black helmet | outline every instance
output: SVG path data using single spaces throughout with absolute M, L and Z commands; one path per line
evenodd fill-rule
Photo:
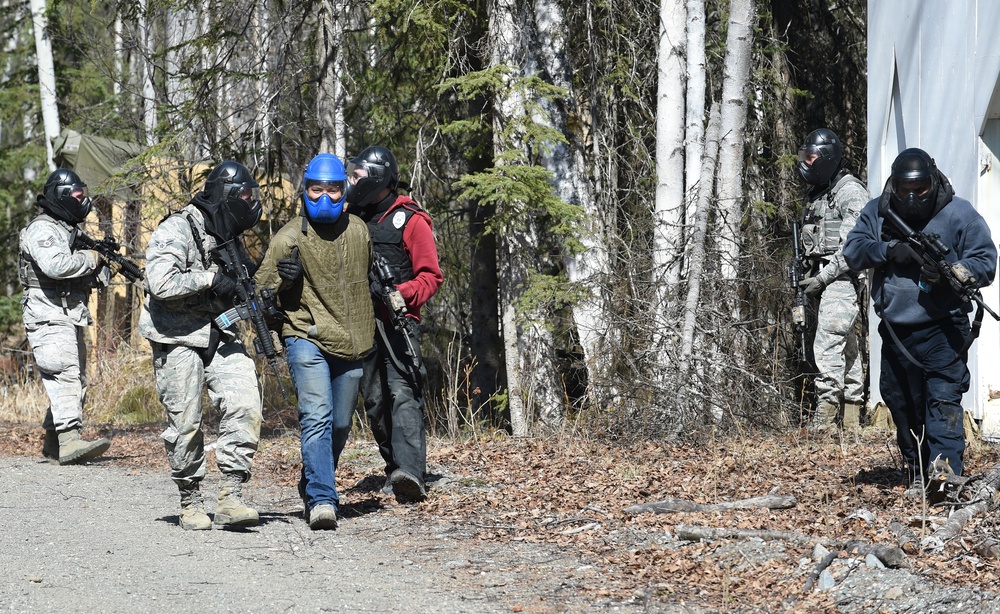
M 812 185 L 827 185 L 844 165 L 842 142 L 834 132 L 824 127 L 811 132 L 800 147 L 798 153 L 798 162 L 797 167 L 800 174 L 806 182 Z
M 260 220 L 262 213 L 259 185 L 245 166 L 235 161 L 224 161 L 215 167 L 207 177 L 203 191 L 195 201 L 206 212 L 206 229 L 222 241 L 231 240 L 244 231 L 250 229 Z
M 398 165 L 394 156 L 388 148 L 380 146 L 374 146 L 364 150 L 348 164 L 347 170 L 348 182 L 346 197 L 347 202 L 353 207 L 362 208 L 372 202 L 386 187 L 391 192 L 395 192 L 397 188 L 399 179 L 399 172 Z M 362 177 L 355 177 L 356 170 L 365 170 Z
M 940 185 L 939 174 L 934 161 L 925 151 L 917 148 L 910 148 L 901 152 L 892 163 L 890 182 L 890 199 L 898 212 L 906 221 L 915 222 L 924 221 L 930 217 L 938 200 L 938 193 Z
M 87 186 L 73 170 L 59 168 L 48 177 L 43 189 L 43 194 L 37 197 L 37 203 L 54 217 L 72 224 L 76 224 L 83 221 L 91 211 L 91 200 L 88 194 Z

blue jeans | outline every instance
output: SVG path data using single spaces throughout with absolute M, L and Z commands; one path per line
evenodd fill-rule
M 302 476 L 307 509 L 320 504 L 340 505 L 335 483 L 335 472 L 339 457 L 349 437 L 354 411 L 357 405 L 363 361 L 347 361 L 328 355 L 310 340 L 294 337 L 284 338 L 287 361 L 298 401 L 298 411 L 301 433 Z

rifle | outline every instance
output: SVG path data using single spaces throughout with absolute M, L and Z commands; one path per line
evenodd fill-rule
M 286 401 L 290 399 L 281 379 L 277 366 L 277 352 L 265 316 L 273 316 L 277 311 L 274 305 L 273 293 L 266 288 L 258 294 L 255 283 L 249 273 L 240 253 L 238 239 L 234 238 L 216 248 L 215 253 L 224 271 L 237 281 L 237 300 L 234 307 L 216 317 L 212 322 L 222 330 L 229 328 L 242 320 L 250 320 L 255 333 L 254 346 L 257 355 L 264 355 L 275 375 L 282 394 Z
M 85 249 L 97 251 L 105 260 L 118 267 L 111 267 L 113 273 L 120 273 L 131 283 L 143 280 L 144 272 L 135 262 L 119 253 L 121 246 L 111 234 L 107 235 L 100 241 L 96 241 L 78 228 L 74 233 L 72 244 L 72 249 Z
M 411 367 L 415 377 L 419 378 L 421 357 L 414 344 L 413 340 L 416 336 L 416 332 L 413 327 L 416 326 L 416 320 L 407 316 L 408 312 L 405 301 L 396 287 L 392 271 L 384 257 L 376 252 L 373 259 L 372 267 L 369 273 L 369 279 L 378 290 L 378 296 L 387 308 L 393 327 L 403 335 L 406 345 L 406 353 L 410 360 L 405 362 Z
M 989 313 L 996 320 L 1000 321 L 1000 316 L 989 307 L 983 300 L 977 280 L 964 266 L 955 267 L 945 258 L 952 250 L 942 243 L 939 235 L 920 232 L 910 227 L 891 206 L 884 207 L 883 214 L 884 218 L 889 224 L 889 234 L 895 234 L 899 239 L 907 242 L 921 257 L 925 263 L 934 267 L 942 279 L 946 280 L 953 291 L 966 302 L 974 302 L 982 309 Z M 930 286 L 922 279 L 918 282 L 922 291 L 929 292 Z
M 807 299 L 804 289 L 799 285 L 804 277 L 804 267 L 800 239 L 800 222 L 792 222 L 793 260 L 788 269 L 790 286 L 795 294 L 793 305 L 791 312 L 793 328 L 800 338 L 803 362 L 808 361 L 806 337 L 806 307 Z

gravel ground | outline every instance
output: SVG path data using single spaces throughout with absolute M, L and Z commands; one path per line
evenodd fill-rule
M 177 524 L 178 502 L 175 487 L 165 475 L 119 468 L 101 464 L 63 467 L 24 457 L 0 459 L 0 612 L 202 611 L 281 612 L 301 611 L 487 613 L 491 612 L 640 611 L 640 604 L 602 605 L 581 601 L 574 587 L 593 579 L 594 571 L 564 553 L 528 544 L 500 547 L 478 544 L 463 534 L 464 529 L 444 523 L 419 523 L 407 517 L 402 506 L 342 519 L 339 530 L 312 532 L 301 518 L 301 505 L 291 488 L 249 489 L 245 495 L 261 514 L 261 525 L 247 530 L 182 531 Z M 213 499 L 217 475 L 210 474 L 204 482 L 207 499 Z

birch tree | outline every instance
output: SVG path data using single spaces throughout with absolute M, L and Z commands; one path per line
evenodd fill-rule
M 686 209 L 684 218 L 687 224 L 694 225 L 697 205 L 701 203 L 701 192 L 699 188 L 705 184 L 713 184 L 711 180 L 702 182 L 705 166 L 702 156 L 705 134 L 706 74 L 705 33 L 705 0 L 687 0 L 686 57 L 686 73 L 687 77 L 686 96 L 685 141 L 685 189 Z
M 574 249 L 565 249 L 564 263 L 569 281 L 580 286 L 583 292 L 581 298 L 572 304 L 572 312 L 588 373 L 588 381 L 592 383 L 606 378 L 611 356 L 603 349 L 602 340 L 608 329 L 601 277 L 608 268 L 604 218 L 594 199 L 580 135 L 568 129 L 568 116 L 575 100 L 572 78 L 573 69 L 566 54 L 567 26 L 562 8 L 556 0 L 534 0 L 534 13 L 538 44 L 538 59 L 549 81 L 566 93 L 565 98 L 541 103 L 553 128 L 564 135 L 566 143 L 557 142 L 542 150 L 541 164 L 553 173 L 553 182 L 558 198 L 581 207 L 583 219 L 579 234 L 581 244 L 579 252 Z M 596 389 L 590 387 L 592 398 Z
M 722 279 L 735 282 L 738 274 L 741 245 L 741 225 L 745 200 L 742 180 L 744 164 L 745 136 L 747 109 L 746 95 L 752 49 L 754 21 L 756 17 L 753 0 L 731 0 L 725 58 L 721 108 L 719 168 L 717 191 L 719 204 L 718 229 Z
M 156 94 L 153 82 L 153 59 L 155 51 L 155 41 L 149 18 L 148 0 L 139 0 L 137 28 L 142 59 L 140 67 L 141 73 L 138 80 L 141 85 L 145 141 L 148 148 L 153 146 L 157 143 L 156 128 L 158 123 Z
M 30 0 L 29 4 L 31 12 L 34 31 L 40 100 L 40 106 L 43 123 L 47 161 L 50 170 L 55 170 L 56 166 L 53 160 L 53 140 L 60 135 L 60 121 L 56 98 L 56 84 L 52 45 L 47 31 L 48 25 L 45 0 Z
M 346 157 L 346 141 L 344 127 L 344 94 L 341 78 L 344 73 L 342 64 L 341 41 L 342 21 L 345 17 L 344 0 L 325 0 L 321 3 L 318 18 L 319 33 L 316 47 L 317 63 L 320 71 L 318 94 L 316 100 L 316 108 L 321 132 L 320 143 L 320 151 L 333 153 L 340 158 Z
M 656 186 L 654 210 L 654 239 L 653 256 L 657 311 L 664 313 L 680 279 L 683 245 L 684 209 L 684 135 L 685 113 L 685 42 L 686 10 L 684 0 L 661 0 L 659 15 L 660 26 L 658 46 L 656 129 Z M 657 326 L 657 337 L 661 337 L 662 330 Z M 663 341 L 653 343 L 659 346 Z
M 494 101 L 493 129 L 495 169 L 490 178 L 504 183 L 498 214 L 503 215 L 498 236 L 498 277 L 502 330 L 508 385 L 508 400 L 512 430 L 515 436 L 527 435 L 536 413 L 543 425 L 554 427 L 561 421 L 564 394 L 555 364 L 553 336 L 542 313 L 529 295 L 534 274 L 547 264 L 542 251 L 544 229 L 538 224 L 543 217 L 534 210 L 553 200 L 560 202 L 551 192 L 551 187 L 540 189 L 539 178 L 547 187 L 548 173 L 530 163 L 530 153 L 562 137 L 557 132 L 540 127 L 533 120 L 545 114 L 535 104 L 538 96 L 555 95 L 554 87 L 546 93 L 541 81 L 523 77 L 518 71 L 525 63 L 526 40 L 522 36 L 530 14 L 517 0 L 493 0 L 489 21 L 491 71 L 500 81 Z M 565 224 L 574 220 L 557 219 L 556 223 Z M 481 192 L 472 196 L 488 196 Z

